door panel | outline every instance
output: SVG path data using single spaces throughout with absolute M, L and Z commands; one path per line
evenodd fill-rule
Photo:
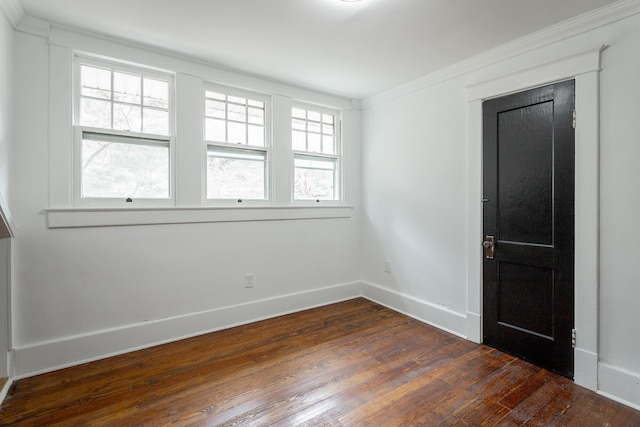
M 574 81 L 568 81 L 483 102 L 483 153 L 484 235 L 495 237 L 493 259 L 483 258 L 483 337 L 485 343 L 569 377 L 573 377 L 573 350 L 571 346 L 574 312 L 573 255 L 574 251 L 574 132 L 572 127 L 574 102 Z

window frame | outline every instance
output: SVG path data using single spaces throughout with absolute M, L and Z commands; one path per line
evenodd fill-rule
M 292 153 L 291 170 L 291 204 L 296 205 L 344 205 L 344 186 L 342 131 L 342 110 L 301 101 L 292 101 L 291 108 L 291 117 L 290 121 L 292 138 L 290 148 Z M 293 109 L 301 109 L 334 116 L 334 135 L 335 141 L 334 154 L 328 154 L 319 152 L 305 151 L 297 150 L 293 149 Z M 336 199 L 297 199 L 295 193 L 295 163 L 297 158 L 304 159 L 317 159 L 321 161 L 331 160 L 335 161 L 336 166 L 334 172 L 334 194 L 337 193 Z
M 176 184 L 175 180 L 176 150 L 176 113 L 175 74 L 111 59 L 96 58 L 88 55 L 73 53 L 72 99 L 72 127 L 73 131 L 72 164 L 72 201 L 74 206 L 81 207 L 159 207 L 176 206 Z M 138 141 L 144 140 L 146 145 L 152 145 L 155 140 L 158 146 L 168 146 L 169 163 L 168 168 L 168 198 L 133 198 L 131 202 L 127 202 L 128 198 L 94 197 L 82 197 L 82 153 L 83 137 L 85 133 L 116 137 L 121 141 L 130 140 L 133 145 Z M 110 70 L 111 73 L 116 72 L 129 73 L 167 82 L 168 86 L 168 131 L 166 135 L 115 129 L 94 127 L 80 124 L 80 102 L 82 97 L 81 70 L 81 65 L 86 65 Z M 114 101 L 112 97 L 109 101 L 113 107 Z M 113 84 L 111 89 L 113 93 Z
M 267 206 L 272 204 L 273 192 L 272 187 L 273 183 L 272 172 L 272 113 L 271 96 L 266 94 L 205 81 L 203 82 L 202 99 L 203 110 L 202 119 L 202 159 L 202 206 L 240 207 L 249 206 Z M 210 147 L 214 149 L 238 151 L 255 152 L 264 152 L 264 199 L 244 199 L 239 197 L 229 198 L 208 198 L 208 155 Z M 206 138 L 206 122 L 207 116 L 206 111 L 207 91 L 223 94 L 227 97 L 232 96 L 264 103 L 264 146 L 236 143 L 208 140 Z M 228 118 L 224 119 L 228 123 Z

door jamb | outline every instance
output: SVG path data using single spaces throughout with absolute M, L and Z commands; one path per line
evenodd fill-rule
M 467 339 L 478 343 L 482 342 L 482 258 L 482 101 L 488 99 L 558 82 L 564 80 L 575 79 L 575 106 L 577 113 L 575 140 L 575 163 L 575 328 L 577 332 L 577 341 L 575 350 L 574 383 L 595 391 L 598 384 L 598 351 L 599 235 L 598 231 L 599 221 L 599 74 L 601 67 L 601 54 L 605 47 L 601 46 L 575 55 L 540 64 L 533 64 L 517 72 L 467 86 L 468 126 L 468 239 Z

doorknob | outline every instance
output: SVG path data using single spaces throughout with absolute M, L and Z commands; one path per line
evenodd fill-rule
M 495 237 L 490 235 L 486 235 L 484 240 L 482 244 L 485 249 L 485 258 L 488 259 L 492 259 L 494 258 L 495 246 Z

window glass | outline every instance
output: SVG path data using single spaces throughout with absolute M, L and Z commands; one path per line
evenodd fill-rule
M 265 188 L 266 156 L 265 152 L 261 151 L 216 147 L 210 145 L 207 151 L 207 199 L 251 199 L 264 200 L 266 196 Z

